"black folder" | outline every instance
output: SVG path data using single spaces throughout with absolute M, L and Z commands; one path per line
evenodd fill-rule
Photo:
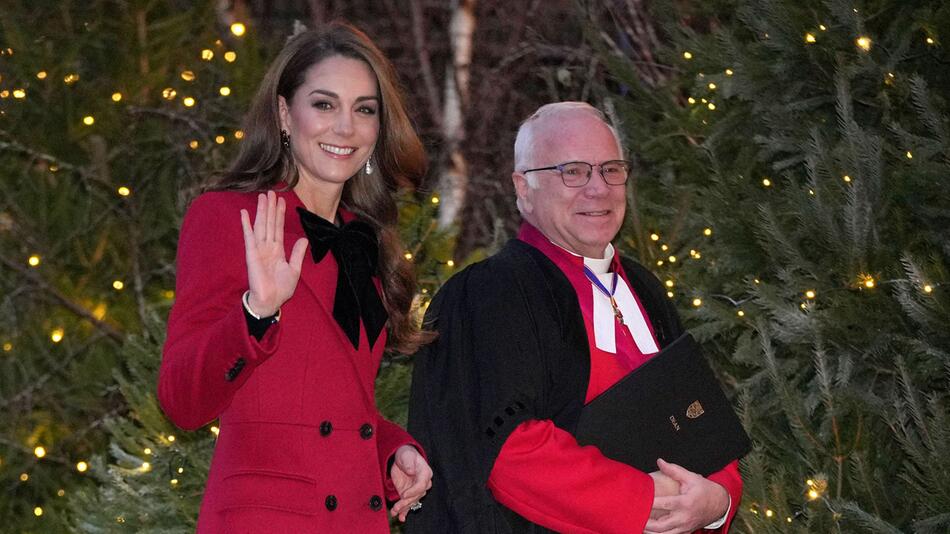
M 596 445 L 604 455 L 646 472 L 657 471 L 656 459 L 660 458 L 705 476 L 720 470 L 733 460 L 742 457 L 751 449 L 750 440 L 705 358 L 698 343 L 689 334 L 685 334 L 589 403 L 584 407 L 574 434 L 580 445 Z

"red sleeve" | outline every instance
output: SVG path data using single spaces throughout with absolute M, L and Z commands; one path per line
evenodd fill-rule
M 742 493 L 743 484 L 738 465 L 738 461 L 736 459 L 721 470 L 706 477 L 710 480 L 719 484 L 725 488 L 731 497 L 731 504 L 728 516 L 725 523 L 719 528 L 714 530 L 704 530 L 701 532 L 716 532 L 724 534 L 728 532 L 731 523 L 739 507 Z
M 425 453 L 421 445 L 417 442 L 400 426 L 387 420 L 381 415 L 377 414 L 377 444 L 379 463 L 382 470 L 382 478 L 387 499 L 394 502 L 400 498 L 390 475 L 389 463 L 396 451 L 403 445 L 413 445 L 425 458 Z
M 533 522 L 558 532 L 584 534 L 642 532 L 650 513 L 654 496 L 653 479 L 648 475 L 625 464 L 605 458 L 595 447 L 578 445 L 574 437 L 548 420 L 521 423 L 507 438 L 490 474 L 488 486 L 497 501 Z
M 240 298 L 248 286 L 239 208 L 236 202 L 228 202 L 224 194 L 206 194 L 195 200 L 185 216 L 179 240 L 176 276 L 176 299 L 169 318 L 168 329 L 159 376 L 158 399 L 166 415 L 178 426 L 187 430 L 199 428 L 216 418 L 229 405 L 234 394 L 251 375 L 255 367 L 268 358 L 277 348 L 281 331 L 280 323 L 271 326 L 259 342 L 249 334 Z

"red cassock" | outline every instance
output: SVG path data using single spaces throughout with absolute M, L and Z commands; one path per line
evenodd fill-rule
M 332 317 L 338 266 L 330 253 L 315 264 L 308 253 L 294 294 L 281 308 L 280 322 L 271 326 L 259 341 L 250 335 L 240 300 L 248 285 L 240 209 L 256 214 L 257 193 L 215 192 L 200 195 L 189 208 L 182 226 L 177 259 L 176 301 L 171 311 L 158 388 L 159 401 L 167 416 L 178 426 L 192 431 L 218 418 L 220 430 L 198 521 L 199 533 L 347 532 L 389 532 L 385 500 L 399 499 L 386 470 L 388 461 L 400 445 L 411 444 L 422 449 L 403 429 L 381 417 L 374 403 L 374 384 L 386 339 L 384 330 L 370 349 L 363 326 L 357 351 Z M 305 236 L 295 209 L 303 204 L 292 190 L 278 193 L 287 202 L 284 236 L 287 258 L 296 240 Z
M 596 447 L 579 445 L 572 435 L 557 427 L 551 420 L 531 420 L 520 424 L 508 437 L 492 469 L 488 485 L 497 500 L 527 519 L 555 531 L 574 534 L 634 533 L 642 531 L 651 510 L 654 494 L 653 481 L 649 475 L 625 464 L 606 458 Z M 588 403 L 653 355 L 641 353 L 625 325 L 617 327 L 617 355 L 596 348 L 593 330 L 593 288 L 583 273 L 583 259 L 555 246 L 535 228 L 526 222 L 517 237 L 541 251 L 561 269 L 577 293 L 590 344 L 590 378 L 584 403 Z M 742 484 L 737 461 L 708 477 L 724 487 L 730 495 L 731 506 L 724 524 L 713 532 L 727 532 L 741 498 Z M 630 284 L 616 256 L 611 272 L 617 272 Z M 628 365 L 621 364 L 621 353 L 631 361 Z M 647 314 L 635 294 L 641 315 Z

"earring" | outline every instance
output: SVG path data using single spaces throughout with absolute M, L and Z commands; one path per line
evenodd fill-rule
M 365 173 L 366 175 L 370 175 L 374 172 L 374 168 L 371 164 L 371 159 L 373 158 L 371 158 L 366 161 L 365 168 Z
M 280 133 L 280 137 L 281 145 L 286 149 L 290 149 L 290 137 L 286 130 L 281 129 Z

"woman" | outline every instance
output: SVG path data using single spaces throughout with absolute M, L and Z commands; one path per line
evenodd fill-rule
M 426 166 L 421 143 L 410 125 L 392 67 L 365 34 L 343 23 L 293 36 L 269 69 L 246 120 L 246 137 L 233 168 L 193 202 L 184 219 L 179 243 L 176 300 L 170 315 L 158 389 L 160 403 L 171 420 L 184 429 L 197 429 L 218 417 L 220 431 L 199 518 L 197 532 L 389 532 L 384 499 L 395 501 L 390 513 L 404 522 L 431 484 L 431 471 L 417 443 L 402 429 L 382 417 L 374 405 L 374 382 L 384 347 L 410 353 L 423 341 L 408 315 L 415 283 L 396 233 L 397 211 L 392 191 L 421 177 Z

